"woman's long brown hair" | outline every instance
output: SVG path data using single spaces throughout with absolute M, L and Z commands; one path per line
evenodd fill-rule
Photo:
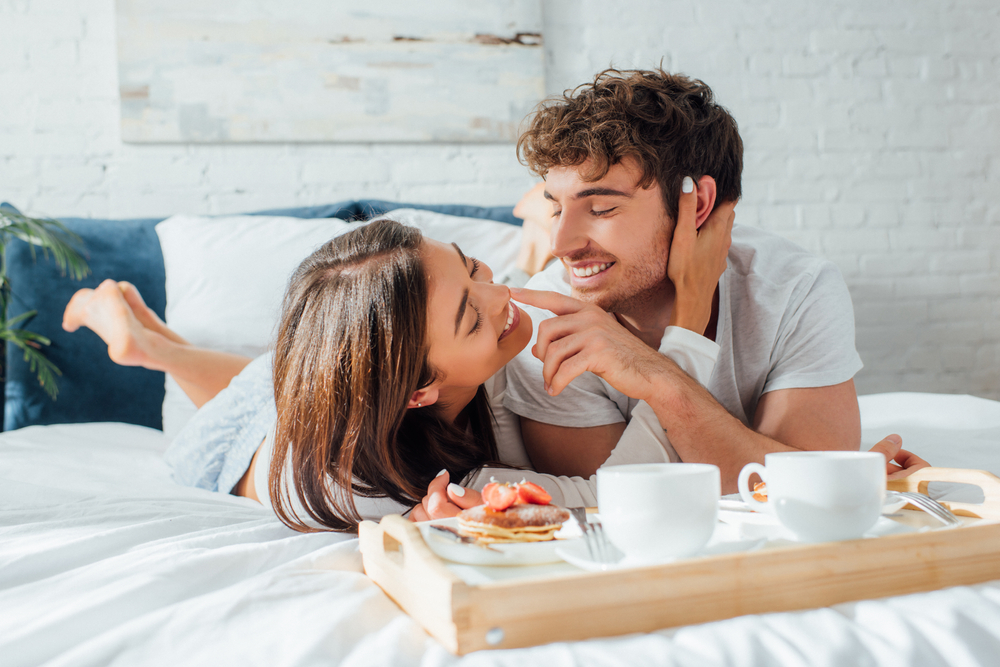
M 269 475 L 269 494 L 279 519 L 296 530 L 313 531 L 294 511 L 283 476 L 287 475 L 310 519 L 332 530 L 355 531 L 361 517 L 354 503 L 354 495 L 389 498 L 403 504 L 416 504 L 438 471 L 446 468 L 456 480 L 498 458 L 487 397 L 482 385 L 468 409 L 468 430 L 441 419 L 435 406 L 407 410 L 412 393 L 434 381 L 436 375 L 428 360 L 427 326 L 428 283 L 421 255 L 422 233 L 390 220 L 377 220 L 333 239 L 306 258 L 293 275 L 283 303 L 274 356 L 274 387 L 278 418 Z

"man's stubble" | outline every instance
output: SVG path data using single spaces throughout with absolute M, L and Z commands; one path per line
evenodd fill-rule
M 670 244 L 674 228 L 672 222 L 668 221 L 663 224 L 656 241 L 649 250 L 643 253 L 627 266 L 620 266 L 621 270 L 615 284 L 604 290 L 580 290 L 572 287 L 572 296 L 582 301 L 596 305 L 608 312 L 631 318 L 642 319 L 650 315 L 650 310 L 663 307 L 664 296 L 673 292 L 673 287 L 667 276 L 667 268 Z

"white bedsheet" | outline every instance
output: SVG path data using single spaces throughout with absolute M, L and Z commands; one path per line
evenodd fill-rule
M 1000 477 L 1000 402 L 967 395 L 951 395 L 901 392 L 863 396 L 859 398 L 863 430 L 863 442 L 869 447 L 889 433 L 895 432 L 903 436 L 903 446 L 931 462 L 935 467 L 973 468 L 986 470 Z
M 330 534 L 301 535 L 289 530 L 253 501 L 174 485 L 160 456 L 165 444 L 160 432 L 116 423 L 27 428 L 0 436 L 0 667 L 47 665 L 512 665 L 810 665 L 995 665 L 1000 652 L 1000 582 L 801 612 L 751 616 L 648 634 L 506 651 L 486 651 L 459 658 L 450 655 L 364 576 L 355 538 Z M 943 441 L 955 459 L 935 464 L 994 468 L 1000 448 L 1000 404 L 967 397 L 944 397 L 931 412 L 927 396 L 891 395 L 862 400 L 866 443 L 896 429 L 926 457 Z M 940 420 L 927 444 L 917 438 L 929 413 Z M 971 441 L 988 462 L 962 461 L 961 448 Z

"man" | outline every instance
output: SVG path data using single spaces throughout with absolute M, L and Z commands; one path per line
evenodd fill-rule
M 552 253 L 560 260 L 529 281 L 527 290 L 511 290 L 536 322 L 536 342 L 508 365 L 505 406 L 520 417 L 524 445 L 534 467 L 540 472 L 588 478 L 609 458 L 639 407 L 647 405 L 666 434 L 663 459 L 713 463 L 721 468 L 723 493 L 734 493 L 740 468 L 772 451 L 859 449 L 860 417 L 853 377 L 862 365 L 855 348 L 853 310 L 849 294 L 837 267 L 774 235 L 751 228 L 735 227 L 726 271 L 709 292 L 688 291 L 676 278 L 693 275 L 691 263 L 713 255 L 700 247 L 717 242 L 728 217 L 712 211 L 734 206 L 741 194 L 742 144 L 734 119 L 714 99 L 705 83 L 661 71 L 607 72 L 563 98 L 538 110 L 518 144 L 521 159 L 545 180 L 545 196 L 553 204 Z M 703 387 L 657 349 L 674 326 L 694 331 L 717 344 L 717 364 Z M 904 474 L 927 464 L 901 449 L 898 436 L 891 436 L 877 445 L 890 461 L 889 472 Z M 694 226 L 675 229 L 679 198 L 696 191 Z M 452 513 L 434 484 L 423 504 L 429 516 Z M 451 502 L 468 507 L 470 499 L 448 491 Z

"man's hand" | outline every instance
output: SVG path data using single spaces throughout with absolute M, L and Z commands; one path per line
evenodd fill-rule
M 478 491 L 449 483 L 449 473 L 444 469 L 428 486 L 427 493 L 422 500 L 410 513 L 409 518 L 414 522 L 455 516 L 462 510 L 482 504 L 481 496 Z
M 896 479 L 903 478 L 922 468 L 930 467 L 929 463 L 911 452 L 901 448 L 902 440 L 898 434 L 891 434 L 872 447 L 870 451 L 883 454 L 886 459 L 886 470 L 888 479 Z
M 651 348 L 620 324 L 615 317 L 600 308 L 554 292 L 511 288 L 511 297 L 517 301 L 553 312 L 559 317 L 544 320 L 538 326 L 538 333 L 532 353 L 543 362 L 543 377 L 546 391 L 551 395 L 557 395 L 574 379 L 586 371 L 595 373 L 625 395 L 642 400 L 653 390 L 650 373 L 655 369 L 664 366 L 671 366 L 678 372 L 682 372 L 674 363 Z
M 679 326 L 704 336 L 711 318 L 713 298 L 720 278 L 727 267 L 727 258 L 731 244 L 736 202 L 724 202 L 717 205 L 699 229 L 696 220 L 698 197 L 693 187 L 690 193 L 680 193 L 678 214 L 669 253 L 667 275 L 675 287 L 675 299 L 669 324 L 673 326 Z

